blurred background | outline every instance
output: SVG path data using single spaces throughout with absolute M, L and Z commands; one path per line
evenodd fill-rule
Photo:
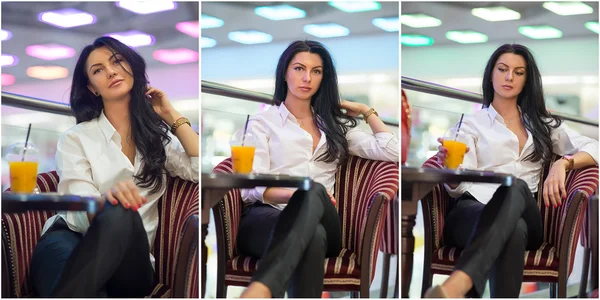
M 72 72 L 81 50 L 100 36 L 109 35 L 118 39 L 136 50 L 146 60 L 148 77 L 152 85 L 164 91 L 177 109 L 190 120 L 195 130 L 199 132 L 199 65 L 198 26 L 199 6 L 197 2 L 147 1 L 120 1 L 116 2 L 5 2 L 1 4 L 2 17 L 1 30 L 2 62 L 2 93 L 12 93 L 68 105 Z M 28 123 L 32 124 L 30 140 L 40 149 L 41 156 L 38 172 L 55 170 L 54 158 L 58 136 L 76 123 L 73 117 L 32 109 L 23 109 L 6 105 L 7 101 L 3 98 L 1 111 L 2 117 L 2 189 L 6 189 L 9 183 L 8 164 L 4 158 L 8 146 L 18 141 L 25 141 Z
M 596 125 L 586 125 L 570 121 L 565 122 L 583 135 L 598 139 L 598 2 L 401 2 L 401 77 L 408 77 L 480 94 L 483 74 L 488 59 L 499 46 L 506 43 L 516 43 L 525 45 L 532 51 L 542 75 L 546 104 L 551 111 L 573 116 L 577 119 L 586 120 Z M 457 123 L 462 113 L 470 114 L 480 109 L 480 104 L 405 89 L 412 111 L 411 145 L 408 158 L 409 166 L 420 166 L 437 152 L 438 143 L 436 139 L 444 134 L 445 130 Z M 419 297 L 423 265 L 423 221 L 420 207 L 414 232 L 416 240 L 415 261 L 410 293 L 410 297 Z M 579 245 L 574 269 L 569 279 L 569 296 L 574 296 L 580 281 L 582 250 Z M 549 285 L 528 284 L 522 287 L 523 296 L 535 297 L 541 295 L 547 298 L 547 290 L 539 293 L 534 292 Z M 447 276 L 434 275 L 434 283 L 443 281 Z
M 342 98 L 367 104 L 377 109 L 380 117 L 389 123 L 389 129 L 398 135 L 398 112 L 400 100 L 399 81 L 399 44 L 398 23 L 399 7 L 398 2 L 332 2 L 202 2 L 201 20 L 202 34 L 201 38 L 202 52 L 202 107 L 201 111 L 202 147 L 202 172 L 210 172 L 220 162 L 230 156 L 229 140 L 233 132 L 242 128 L 248 114 L 255 114 L 268 109 L 274 86 L 275 69 L 280 55 L 290 43 L 296 40 L 316 40 L 323 43 L 331 53 L 338 73 L 339 87 Z M 206 242 L 209 248 L 207 288 L 206 298 L 215 298 L 215 277 L 210 274 L 216 274 L 216 245 L 214 223 L 212 219 Z M 263 102 L 246 100 L 212 94 L 204 86 L 216 84 L 250 91 L 263 98 Z M 371 296 L 379 297 L 381 263 L 378 263 L 377 275 L 371 286 Z M 228 287 L 228 297 L 237 297 L 243 289 L 237 287 Z M 393 294 L 395 275 L 391 274 L 388 293 Z M 331 297 L 348 297 L 348 293 L 327 294 Z M 392 266 L 398 263 L 396 259 L 392 259 Z M 371 130 L 362 123 L 361 128 Z

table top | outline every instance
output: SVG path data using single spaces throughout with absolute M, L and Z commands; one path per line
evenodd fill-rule
M 8 213 L 25 212 L 35 210 L 75 211 L 85 211 L 91 213 L 96 213 L 99 207 L 98 199 L 94 197 L 87 197 L 72 195 L 63 195 L 56 193 L 26 194 L 6 193 L 2 193 L 2 213 Z
M 464 170 L 441 169 L 425 168 L 402 167 L 401 170 L 402 173 L 401 178 L 403 184 L 408 183 L 454 183 L 467 182 L 490 183 L 497 183 L 506 186 L 510 186 L 515 182 L 516 177 L 510 174 L 498 173 L 486 171 Z
M 222 189 L 245 188 L 252 188 L 261 186 L 268 187 L 278 187 L 297 188 L 301 190 L 309 190 L 312 184 L 312 180 L 308 177 L 302 177 L 285 175 L 261 174 L 233 174 L 211 173 L 203 173 L 201 177 L 201 183 L 202 189 Z

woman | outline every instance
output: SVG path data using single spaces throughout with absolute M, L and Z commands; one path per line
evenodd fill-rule
M 298 191 L 282 188 L 259 188 L 243 191 L 242 197 L 246 204 L 241 218 L 238 239 L 238 248 L 241 253 L 261 259 L 250 284 L 241 297 L 283 297 L 287 289 L 288 297 L 321 297 L 324 277 L 324 258 L 338 255 L 341 247 L 340 221 L 335 206 L 333 191 L 335 170 L 350 154 L 377 160 L 398 161 L 398 140 L 386 127 L 374 110 L 363 104 L 339 100 L 336 71 L 329 53 L 322 44 L 314 41 L 296 41 L 289 45 L 280 57 L 277 68 L 274 99 L 276 106 L 249 119 L 248 130 L 257 140 L 253 171 L 260 173 L 279 173 L 297 176 L 308 176 L 316 182 L 309 191 Z M 357 121 L 351 117 L 362 115 L 372 130 L 373 135 L 356 129 Z M 340 109 L 346 109 L 346 116 Z
M 198 136 L 190 126 L 190 122 L 174 109 L 166 95 L 160 90 L 149 86 L 146 76 L 146 65 L 144 59 L 132 49 L 115 39 L 102 36 L 83 49 L 75 67 L 71 89 L 70 102 L 77 125 L 62 134 L 58 141 L 56 158 L 57 172 L 60 178 L 58 193 L 103 197 L 108 203 L 101 202 L 101 210 L 95 215 L 82 212 L 60 212 L 45 223 L 42 236 L 34 249 L 30 271 L 34 288 L 41 297 L 144 297 L 151 293 L 154 281 L 154 259 L 150 253 L 158 224 L 158 200 L 166 189 L 166 173 L 198 182 Z
M 529 49 L 519 44 L 504 44 L 493 53 L 486 66 L 483 81 L 483 109 L 470 116 L 464 118 L 460 129 L 466 136 L 467 149 L 462 168 L 510 173 L 519 178 L 511 187 L 501 187 L 495 184 L 461 183 L 457 186 L 445 186 L 451 197 L 457 198 L 445 220 L 444 236 L 447 243 L 464 249 L 450 277 L 441 285 L 430 289 L 426 295 L 430 297 L 447 297 L 482 296 L 488 276 L 490 277 L 491 297 L 515 298 L 519 296 L 523 275 L 525 251 L 537 249 L 541 245 L 543 232 L 541 217 L 536 201 L 541 171 L 545 166 L 551 166 L 542 190 L 545 206 L 559 207 L 566 199 L 565 181 L 566 171 L 596 165 L 598 160 L 598 142 L 580 135 L 571 129 L 558 118 L 549 114 L 545 106 L 540 72 Z M 448 150 L 440 145 L 439 160 L 444 158 Z M 555 162 L 551 161 L 552 153 L 564 156 Z

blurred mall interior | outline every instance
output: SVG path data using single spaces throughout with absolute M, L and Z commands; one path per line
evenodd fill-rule
M 402 2 L 401 11 L 401 77 L 412 78 L 480 94 L 483 72 L 487 61 L 496 48 L 505 43 L 523 44 L 533 52 L 542 76 L 547 109 L 596 125 L 586 125 L 571 120 L 565 123 L 584 135 L 598 140 L 598 98 L 598 2 L 584 2 L 578 7 L 554 7 L 543 2 L 450 2 L 444 3 Z M 418 167 L 436 153 L 439 144 L 436 139 L 442 136 L 446 130 L 458 122 L 462 113 L 470 114 L 480 109 L 481 104 L 405 89 L 412 111 L 411 143 L 408 158 L 408 166 Z M 424 254 L 424 233 L 422 212 L 419 206 L 416 225 L 413 231 L 416 240 L 413 272 L 409 297 L 420 297 Z M 573 270 L 568 280 L 568 297 L 577 295 L 582 270 L 583 250 L 579 242 Z M 548 297 L 548 284 L 524 283 L 521 292 L 523 297 Z M 434 275 L 433 284 L 440 283 L 448 276 Z M 532 25 L 544 25 L 541 30 Z M 485 296 L 489 297 L 489 289 Z
M 162 1 L 151 5 L 124 5 L 120 2 L 43 2 L 35 3 L 3 2 L 1 6 L 2 12 L 2 92 L 10 93 L 65 104 L 69 103 L 70 88 L 73 69 L 81 50 L 100 36 L 109 35 L 118 39 L 136 50 L 146 60 L 148 77 L 151 85 L 164 91 L 177 109 L 190 120 L 194 129 L 199 132 L 199 88 L 198 43 L 199 27 L 198 23 L 199 7 L 198 2 L 183 2 Z M 75 118 L 50 112 L 12 107 L 2 103 L 2 190 L 6 189 L 9 183 L 8 164 L 5 160 L 6 149 L 13 143 L 25 140 L 28 124 L 32 124 L 30 140 L 39 148 L 41 155 L 38 173 L 55 170 L 55 156 L 57 139 L 62 132 L 75 125 Z
M 338 75 L 339 87 L 342 98 L 367 104 L 377 109 L 381 118 L 389 123 L 389 129 L 397 135 L 399 117 L 398 113 L 400 96 L 398 70 L 399 49 L 398 20 L 399 6 L 397 2 L 370 2 L 340 5 L 336 2 L 291 2 L 281 8 L 281 3 L 272 4 L 278 11 L 275 17 L 266 14 L 258 15 L 264 10 L 259 7 L 272 5 L 256 2 L 203 2 L 201 9 L 202 81 L 221 84 L 241 89 L 262 93 L 268 99 L 273 94 L 275 69 L 279 58 L 284 49 L 295 40 L 316 40 L 323 43 L 332 54 Z M 203 83 L 201 116 L 202 138 L 202 172 L 211 172 L 216 165 L 230 156 L 229 141 L 232 133 L 242 128 L 248 114 L 255 114 L 267 109 L 270 104 L 207 93 Z M 211 218 L 207 243 L 209 250 L 206 298 L 214 298 L 216 288 L 217 252 L 214 222 Z M 375 278 L 371 286 L 371 297 L 380 297 L 382 256 L 380 252 Z M 397 256 L 392 256 L 387 296 L 393 295 L 396 278 Z M 227 297 L 237 297 L 244 288 L 230 286 L 227 293 Z M 325 295 L 329 297 L 349 297 L 349 293 L 336 292 Z M 369 130 L 363 123 L 362 128 Z

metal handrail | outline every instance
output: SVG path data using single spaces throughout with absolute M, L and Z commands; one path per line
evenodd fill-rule
M 483 102 L 483 98 L 481 94 L 461 90 L 437 84 L 415 79 L 413 78 L 402 76 L 401 79 L 401 85 L 404 89 L 416 91 L 435 95 L 457 99 L 481 104 Z M 578 116 L 569 115 L 557 112 L 553 112 L 552 115 L 557 116 L 563 119 L 577 123 L 598 127 L 599 125 L 597 121 Z
M 201 83 L 201 91 L 205 93 L 229 97 L 257 102 L 272 105 L 274 105 L 273 96 L 265 93 L 250 91 L 223 84 L 202 80 Z M 381 120 L 385 124 L 391 126 L 399 127 L 399 123 L 391 121 L 385 120 Z
M 7 92 L 1 92 L 1 100 L 3 105 L 31 110 L 44 112 L 63 115 L 68 116 L 72 116 L 72 112 L 69 105 L 63 103 L 50 101 L 16 94 Z

